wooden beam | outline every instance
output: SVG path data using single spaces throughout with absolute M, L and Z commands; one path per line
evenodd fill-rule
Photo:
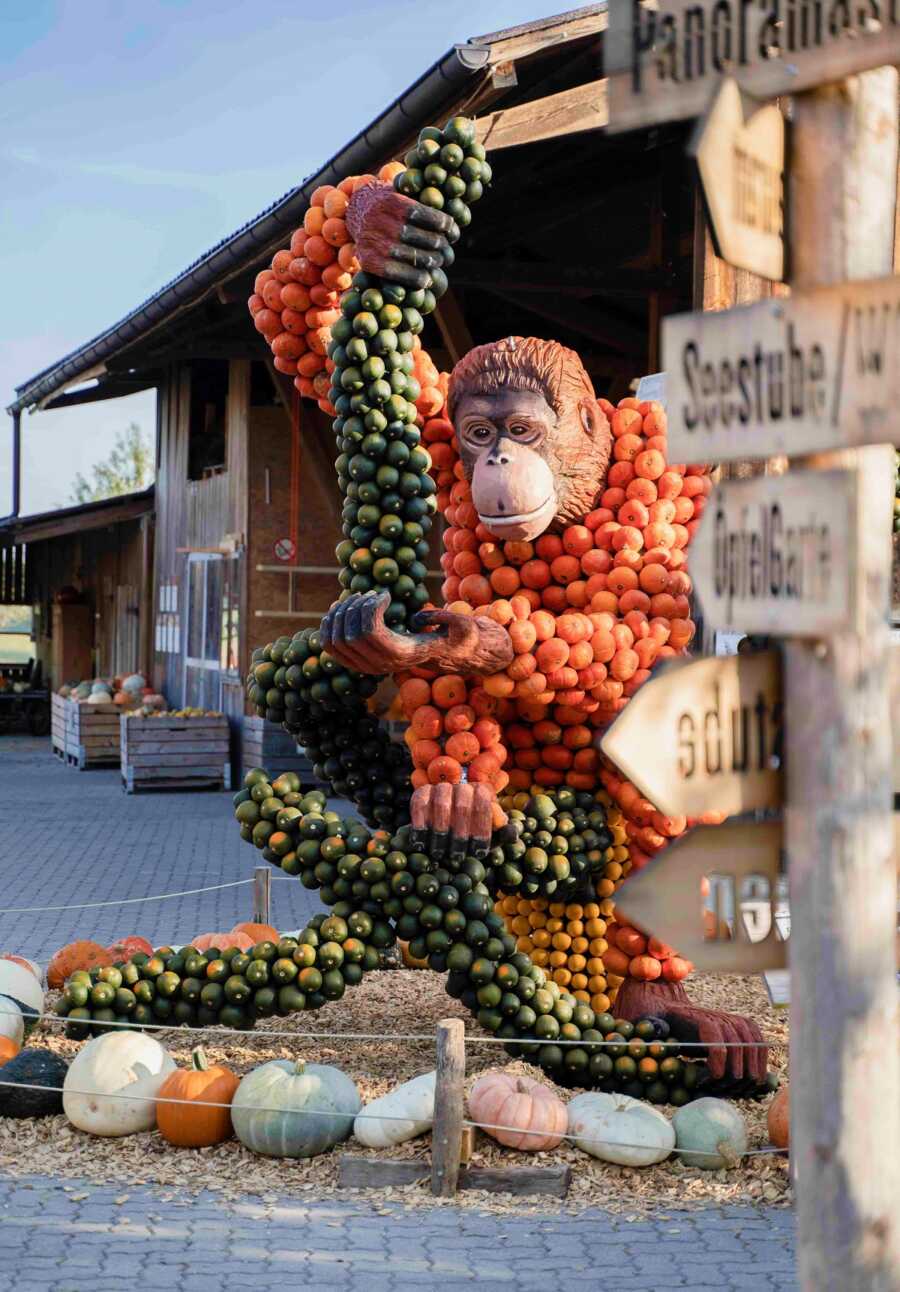
M 571 1167 L 528 1167 L 486 1168 L 463 1166 L 459 1170 L 458 1188 L 524 1196 L 535 1194 L 556 1197 L 566 1197 L 571 1180 Z M 428 1178 L 432 1167 L 428 1159 L 381 1159 L 341 1153 L 338 1160 L 338 1188 L 362 1189 L 404 1186 Z
M 477 120 L 478 140 L 491 152 L 586 131 L 602 129 L 608 124 L 606 80 L 598 80 L 513 107 L 496 111 Z
M 454 285 L 486 288 L 493 286 L 520 291 L 584 297 L 606 293 L 644 298 L 648 292 L 663 289 L 671 283 L 671 276 L 661 270 L 623 269 L 617 266 L 605 270 L 602 266 L 548 263 L 514 260 L 500 260 L 482 261 L 466 259 L 457 262 L 451 270 Z
M 585 336 L 618 354 L 645 355 L 647 348 L 647 337 L 643 330 L 626 321 L 614 320 L 588 307 L 568 301 L 555 307 L 551 297 L 544 295 L 537 297 L 518 291 L 495 288 L 488 288 L 492 293 L 540 317 Z
M 440 332 L 452 364 L 456 364 L 475 344 L 475 343 L 453 290 L 448 290 L 441 299 L 434 314 L 435 321 Z
M 606 30 L 608 23 L 606 12 L 598 12 L 578 17 L 577 12 L 557 25 L 550 27 L 541 27 L 502 39 L 492 40 L 490 36 L 484 38 L 478 43 L 490 45 L 490 60 L 492 64 L 508 60 L 520 60 L 546 51 L 556 46 L 597 35 Z

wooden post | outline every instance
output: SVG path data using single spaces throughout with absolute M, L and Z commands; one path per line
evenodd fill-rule
M 785 651 L 786 755 L 785 841 L 789 864 L 791 911 L 791 1154 L 796 1173 L 799 1281 L 803 1292 L 883 1292 L 900 1285 L 900 1229 L 896 1205 L 900 1192 L 900 1068 L 896 1044 L 898 1011 L 893 948 L 896 900 L 892 831 L 891 736 L 888 684 L 890 541 L 894 470 L 892 447 L 878 446 L 827 458 L 857 469 L 862 503 L 855 555 L 864 602 L 857 630 L 819 641 L 788 640 Z M 794 288 L 891 274 L 896 196 L 898 122 L 897 71 L 888 67 L 796 96 L 789 203 Z
M 269 867 L 265 866 L 254 867 L 253 906 L 253 923 L 270 924 L 271 888 L 270 889 L 271 873 Z
M 459 1175 L 464 1105 L 463 1090 L 465 1075 L 465 1029 L 462 1019 L 449 1018 L 438 1023 L 436 1046 L 436 1080 L 432 1148 L 431 1192 L 434 1196 L 451 1197 L 456 1194 Z

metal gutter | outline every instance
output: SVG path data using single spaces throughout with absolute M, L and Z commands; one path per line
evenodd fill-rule
M 202 256 L 157 293 L 100 335 L 17 388 L 17 398 L 6 410 L 13 415 L 33 406 L 83 375 L 87 368 L 99 364 L 158 327 L 176 311 L 194 304 L 216 284 L 247 266 L 261 250 L 272 244 L 302 221 L 314 188 L 365 171 L 374 160 L 396 151 L 422 122 L 455 97 L 479 73 L 489 67 L 490 47 L 482 44 L 455 45 L 394 102 L 313 175 Z

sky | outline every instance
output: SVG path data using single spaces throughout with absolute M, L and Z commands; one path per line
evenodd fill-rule
M 455 42 L 567 9 L 566 0 L 390 0 L 255 0 L 2 0 L 0 21 L 0 410 L 12 401 L 14 388 L 117 321 L 219 240 L 312 172 L 362 128 Z M 107 456 L 117 433 L 135 421 L 153 435 L 155 399 L 152 392 L 22 418 L 23 515 L 67 504 L 75 474 Z M 11 419 L 0 411 L 0 518 L 10 511 Z

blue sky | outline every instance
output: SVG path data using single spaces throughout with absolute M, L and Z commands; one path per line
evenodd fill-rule
M 14 387 L 117 320 L 206 249 L 316 168 L 456 41 L 563 10 L 565 0 L 459 0 L 451 5 L 433 0 L 256 0 L 3 0 L 0 17 L 0 408 L 11 402 Z M 135 419 L 149 430 L 153 424 L 153 395 L 23 417 L 23 512 L 41 511 L 67 501 L 74 474 L 106 456 L 117 431 Z M 10 510 L 9 417 L 0 412 L 0 517 Z

